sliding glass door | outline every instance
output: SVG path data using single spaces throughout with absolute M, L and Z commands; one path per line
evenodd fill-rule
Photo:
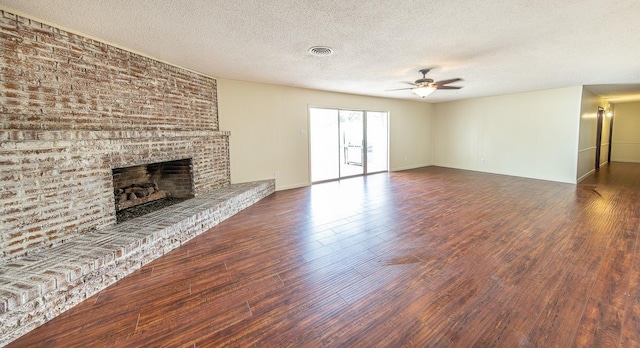
M 367 112 L 366 124 L 367 144 L 367 168 L 366 166 L 367 173 L 374 173 L 388 170 L 388 113 L 384 112 Z
M 310 116 L 310 132 L 311 164 L 312 182 L 329 180 L 339 178 L 340 172 L 339 130 L 339 125 L 338 110 L 328 109 L 311 109 Z
M 362 175 L 364 172 L 365 155 L 363 151 L 364 141 L 364 132 L 363 128 L 364 116 L 364 111 L 339 110 L 339 114 L 340 154 L 340 171 L 339 176 L 340 178 L 358 175 Z
M 311 181 L 317 182 L 384 171 L 388 170 L 388 113 L 357 110 L 346 110 L 315 108 L 310 108 Z

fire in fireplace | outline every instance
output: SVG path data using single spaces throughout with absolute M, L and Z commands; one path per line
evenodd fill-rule
M 161 200 L 167 200 L 172 203 L 193 197 L 192 162 L 190 158 L 179 160 L 112 169 L 115 204 L 115 209 L 118 215 L 117 221 L 121 222 L 129 218 L 141 215 L 163 207 L 168 204 L 159 204 Z M 136 206 L 146 205 L 146 209 L 139 209 L 142 213 L 136 212 L 125 214 L 128 218 L 123 218 L 123 211 L 127 210 L 132 211 Z

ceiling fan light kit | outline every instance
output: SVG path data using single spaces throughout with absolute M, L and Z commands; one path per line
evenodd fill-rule
M 416 87 L 411 89 L 412 92 L 421 97 L 424 98 L 434 92 L 437 89 L 434 87 L 428 86 L 426 87 Z
M 391 91 L 400 90 L 410 90 L 414 93 L 422 98 L 426 97 L 438 89 L 458 89 L 463 88 L 458 86 L 448 86 L 449 82 L 450 83 L 458 82 L 463 80 L 460 78 L 455 78 L 446 80 L 436 81 L 430 78 L 427 78 L 426 75 L 431 69 L 426 68 L 418 71 L 424 76 L 413 83 L 409 83 L 414 87 L 397 89 Z

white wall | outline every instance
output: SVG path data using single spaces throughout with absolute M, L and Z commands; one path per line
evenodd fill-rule
M 577 152 L 580 104 L 582 90 L 580 86 L 566 88 L 475 99 L 436 104 L 433 131 L 434 165 L 509 175 L 572 183 L 576 183 Z
M 390 170 L 399 170 L 432 165 L 432 143 L 430 138 L 434 106 L 427 103 L 351 95 L 313 90 L 230 80 L 218 79 L 218 102 L 220 130 L 231 132 L 230 143 L 231 177 L 232 183 L 245 182 L 273 178 L 275 172 L 279 171 L 279 176 L 276 180 L 276 189 L 280 190 L 309 185 L 310 181 L 309 164 L 308 107 L 328 107 L 358 109 L 389 112 L 390 142 Z
M 608 149 L 610 145 L 609 134 L 610 124 L 611 118 L 606 116 L 606 114 L 609 109 L 609 105 L 604 99 L 588 90 L 583 87 L 581 102 L 579 132 L 578 155 L 577 180 L 580 181 L 595 171 L 596 141 L 598 107 L 605 109 L 605 116 L 603 118 L 603 127 L 602 132 L 600 161 L 602 165 L 607 163 L 608 155 Z
M 623 103 L 615 105 L 615 113 L 613 123 L 612 161 L 631 162 L 640 163 L 640 103 L 636 102 L 634 103 Z

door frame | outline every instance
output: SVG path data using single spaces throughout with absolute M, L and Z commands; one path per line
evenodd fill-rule
M 612 113 L 609 117 L 609 138 L 608 140 L 609 144 L 607 157 L 608 163 L 611 163 L 612 146 L 613 144 L 612 138 L 613 134 L 614 118 L 614 113 L 613 113 L 610 108 L 609 113 Z
M 603 127 L 604 109 L 603 107 L 598 107 L 597 116 L 596 139 L 596 143 L 595 166 L 596 171 L 600 169 L 601 145 L 602 147 L 602 131 Z

